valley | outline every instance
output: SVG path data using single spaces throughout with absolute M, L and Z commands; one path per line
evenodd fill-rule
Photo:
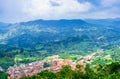
M 99 64 L 103 66 L 109 65 L 113 63 L 114 62 L 120 62 L 120 30 L 119 32 L 120 26 L 120 19 L 106 19 L 94 20 L 90 19 L 82 20 L 78 19 L 72 20 L 67 20 L 61 19 L 63 20 L 39 20 L 24 22 L 12 24 L 0 24 L 0 71 L 8 72 L 8 73 L 12 79 L 15 79 L 12 77 L 21 77 L 31 75 L 31 76 L 40 73 L 40 71 L 49 70 L 52 72 L 51 69 L 52 67 L 52 70 L 57 69 L 61 70 L 63 65 L 72 65 L 67 63 L 74 63 L 74 69 L 77 63 L 78 64 L 79 63 L 83 65 L 90 64 L 91 66 L 95 66 Z M 61 62 L 61 66 L 58 66 L 58 65 L 54 67 L 54 66 L 50 64 L 56 61 L 56 63 L 57 63 Z M 48 63 L 49 67 L 45 68 L 43 67 L 44 63 Z M 104 22 L 101 24 L 99 23 Z M 66 64 L 64 62 L 65 60 Z

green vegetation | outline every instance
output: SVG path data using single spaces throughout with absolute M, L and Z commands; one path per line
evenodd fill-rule
M 60 58 L 64 59 L 77 60 L 77 58 L 82 57 L 79 55 L 66 53 L 58 55 L 60 56 Z
M 120 79 L 120 64 L 119 62 L 115 62 L 113 63 L 112 63 L 108 65 L 102 66 L 103 65 L 98 65 L 94 67 L 94 68 L 87 64 L 85 68 L 83 68 L 83 67 L 82 65 L 78 65 L 76 66 L 77 68 L 76 70 L 72 70 L 70 66 L 63 66 L 63 67 L 59 72 L 55 73 L 51 72 L 47 70 L 41 72 L 36 75 L 29 77 L 31 76 L 24 77 L 20 79 Z M 82 70 L 84 69 L 84 71 Z
M 92 64 L 95 64 L 93 65 L 98 64 L 104 65 L 109 64 L 113 62 L 119 62 L 120 60 L 120 48 L 118 47 L 114 48 L 113 48 L 109 50 L 107 50 L 102 53 L 96 53 L 96 54 L 93 60 L 92 59 Z
M 42 60 L 44 58 L 42 57 L 33 57 L 20 55 L 16 55 L 14 59 L 14 60 L 16 64 L 21 63 L 27 63 L 39 60 Z
M 28 63 L 39 60 L 53 60 L 54 58 L 49 57 L 52 56 L 56 54 L 59 55 L 59 58 L 66 59 L 70 59 L 76 61 L 80 61 L 77 59 L 80 59 L 89 54 L 93 52 L 91 50 L 91 52 L 86 49 L 85 47 L 79 47 L 81 46 L 80 42 L 76 44 L 68 43 L 68 45 L 65 45 L 66 42 L 62 43 L 64 42 L 58 42 L 54 43 L 49 43 L 46 45 L 44 45 L 40 44 L 34 47 L 34 51 L 32 47 L 31 49 L 29 48 L 22 48 L 9 46 L 11 47 L 5 46 L 8 48 L 6 48 L 3 46 L 1 46 L 0 57 L 0 66 L 1 66 L 5 69 L 6 69 L 10 66 L 13 66 L 14 64 L 18 64 L 18 65 L 22 63 Z M 111 62 L 120 61 L 120 48 L 118 47 L 113 47 L 115 48 L 105 50 L 103 53 L 96 53 L 96 55 L 95 55 L 93 60 L 92 61 L 93 66 L 95 64 L 101 64 L 103 65 L 111 63 Z M 87 50 L 82 51 L 81 52 L 82 48 L 84 49 L 84 48 Z M 4 49 L 6 50 L 2 50 L 2 48 Z M 96 49 L 92 48 L 95 50 L 98 50 Z M 64 47 L 67 46 L 66 48 Z M 87 51 L 89 52 L 84 52 Z
M 7 79 L 8 78 L 8 74 L 4 73 L 5 72 L 0 72 L 0 79 Z
M 44 63 L 43 67 L 46 68 L 46 67 L 50 67 L 50 64 L 48 63 Z
M 26 43 L 25 41 L 21 41 L 20 45 L 16 44 L 10 45 L 0 45 L 0 66 L 1 66 L 5 69 L 6 69 L 10 66 L 14 66 L 12 65 L 17 64 L 19 65 L 21 63 L 27 63 L 39 60 L 42 60 L 48 57 L 48 56 L 57 55 L 55 54 L 60 55 L 60 58 L 76 60 L 79 55 L 83 55 L 83 56 L 93 52 L 94 51 L 98 50 L 97 49 L 95 45 L 92 45 L 90 41 L 86 35 L 81 35 L 83 36 L 70 37 L 64 40 L 59 41 L 57 42 L 41 43 L 37 43 L 33 45 L 26 45 Z M 30 41 L 26 41 L 29 43 L 31 43 Z

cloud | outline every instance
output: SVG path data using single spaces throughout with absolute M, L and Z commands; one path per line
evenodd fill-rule
M 4 13 L 1 18 L 3 18 L 3 20 L 10 21 L 8 20 L 13 21 L 17 21 L 15 22 L 31 20 L 36 19 L 61 19 L 74 18 L 72 17 L 77 15 L 76 14 L 89 11 L 91 9 L 92 5 L 91 3 L 87 2 L 81 3 L 77 1 L 79 0 L 2 0 L 2 1 L 7 4 L 5 4 L 3 9 L 4 9 Z
M 71 15 L 72 17 L 72 15 L 77 13 L 86 12 L 90 10 L 92 6 L 91 4 L 87 2 L 83 3 L 80 3 L 76 0 L 30 0 L 32 1 L 27 0 L 27 1 L 24 7 L 24 12 L 30 16 L 32 16 L 32 18 L 37 18 L 37 17 L 45 19 L 59 19 L 67 17 L 70 18 Z
M 27 18 L 25 13 L 24 15 L 22 8 L 23 10 L 24 0 L 0 0 L 0 6 L 2 13 L 1 15 L 0 13 L 0 21 L 7 22 L 13 22 L 24 21 L 25 19 L 26 18 Z
M 17 22 L 28 21 L 38 19 L 73 19 L 90 18 L 111 18 L 120 17 L 120 10 L 119 12 L 120 4 L 120 0 L 0 0 L 0 21 L 3 22 Z
M 95 3 L 93 4 L 94 6 L 93 10 L 91 10 L 91 11 L 87 13 L 81 14 L 81 17 L 86 18 L 87 15 L 87 18 L 94 18 L 98 19 L 111 18 L 120 18 L 120 10 L 119 12 L 120 4 L 120 0 L 98 0 L 100 1 L 95 0 L 95 2 L 88 0 L 92 3 Z

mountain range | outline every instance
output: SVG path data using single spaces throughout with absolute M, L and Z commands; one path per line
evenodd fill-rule
M 20 55 L 28 57 L 28 56 L 37 57 L 41 57 L 43 58 L 50 55 L 59 54 L 64 54 L 64 53 L 81 55 L 88 54 L 92 52 L 94 52 L 100 49 L 108 50 L 109 49 L 120 45 L 120 19 L 118 18 L 116 19 L 88 19 L 82 20 L 78 19 L 68 20 L 63 19 L 59 20 L 39 20 L 24 22 L 12 24 L 0 23 L 0 52 L 1 62 L 0 65 L 5 66 L 13 65 L 15 63 L 14 61 L 14 57 L 15 59 L 16 55 Z M 8 62 L 8 58 L 11 62 L 13 62 L 8 65 L 7 60 Z M 2 61 L 3 59 L 4 61 L 3 63 Z
M 17 44 L 28 40 L 32 42 L 39 43 L 44 43 L 58 41 L 64 40 L 68 38 L 69 37 L 73 37 L 85 35 L 86 36 L 90 39 L 93 40 L 93 39 L 97 41 L 103 40 L 108 42 L 111 41 L 113 42 L 114 39 L 114 42 L 117 41 L 119 42 L 119 36 L 120 30 L 119 32 L 120 20 L 118 19 L 101 19 L 99 20 L 38 20 L 26 22 L 19 23 L 13 24 L 8 24 L 0 23 L 0 43 L 9 44 L 13 43 Z

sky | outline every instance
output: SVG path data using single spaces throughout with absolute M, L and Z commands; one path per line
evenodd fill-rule
M 22 22 L 34 20 L 39 19 L 51 20 L 66 19 L 97 19 L 114 18 L 120 18 L 120 0 L 0 0 L 0 22 L 11 23 Z

